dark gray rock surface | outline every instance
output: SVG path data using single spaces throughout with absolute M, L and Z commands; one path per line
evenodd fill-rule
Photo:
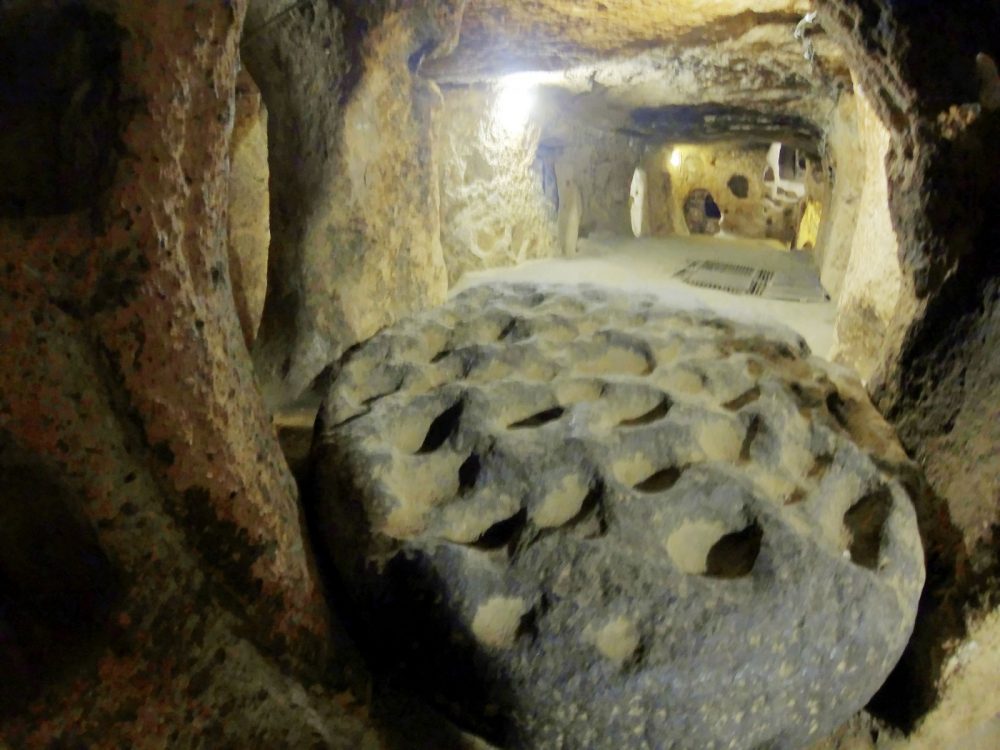
M 795 335 L 667 307 L 654 298 L 598 290 L 517 285 L 475 287 L 444 306 L 387 329 L 345 357 L 321 413 L 314 454 L 324 536 L 371 653 L 407 674 L 454 714 L 514 748 L 799 748 L 835 729 L 871 697 L 896 662 L 910 635 L 925 572 L 912 504 L 898 477 L 907 462 L 893 435 L 851 375 L 814 357 Z

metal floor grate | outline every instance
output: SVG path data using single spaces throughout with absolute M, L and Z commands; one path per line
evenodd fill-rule
M 755 296 L 787 301 L 808 302 L 821 302 L 829 299 L 814 270 L 804 268 L 800 270 L 776 272 L 750 265 L 730 263 L 708 260 L 689 261 L 675 276 L 690 285 L 734 294 Z
M 764 291 L 773 276 L 773 272 L 747 265 L 733 264 L 708 260 L 689 262 L 676 276 L 691 285 L 736 294 L 746 294 L 754 296 L 763 296 Z

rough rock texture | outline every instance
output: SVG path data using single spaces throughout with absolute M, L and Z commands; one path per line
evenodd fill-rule
M 446 90 L 438 145 L 441 174 L 441 242 L 450 283 L 454 285 L 465 271 L 499 267 L 556 255 L 556 216 L 559 200 L 555 182 L 554 165 L 539 158 L 537 154 L 540 131 L 535 123 L 515 123 L 516 129 L 505 128 L 498 112 L 497 89 L 461 88 Z
M 830 178 L 830 191 L 827 197 L 823 224 L 820 229 L 815 255 L 822 285 L 834 301 L 839 301 L 848 265 L 851 259 L 854 238 L 858 229 L 858 214 L 861 193 L 865 183 L 864 176 L 868 168 L 864 146 L 858 131 L 858 107 L 856 94 L 845 94 L 839 98 L 827 132 L 824 158 Z M 888 201 L 884 207 L 888 214 Z
M 808 3 L 801 0 L 739 0 L 724 4 L 685 0 L 666 5 L 656 0 L 610 0 L 597 4 L 582 5 L 571 0 L 543 0 L 531 4 L 501 3 L 494 0 L 478 0 L 470 8 L 463 26 L 462 42 L 455 55 L 471 64 L 474 50 L 480 54 L 474 59 L 478 69 L 491 72 L 503 67 L 500 57 L 509 45 L 517 45 L 519 54 L 508 56 L 506 62 L 518 66 L 544 68 L 539 62 L 562 62 L 582 57 L 593 58 L 653 44 L 659 41 L 698 34 L 716 36 L 776 19 L 797 21 L 809 10 Z M 525 39 L 536 43 L 524 49 L 519 49 Z
M 609 132 L 567 118 L 565 95 L 528 84 L 517 95 L 532 103 L 525 121 L 505 128 L 500 105 L 504 86 L 451 87 L 447 91 L 440 146 L 442 206 L 442 246 L 452 285 L 466 271 L 504 266 L 533 259 L 575 254 L 577 238 L 594 233 L 625 234 L 629 232 L 629 188 L 634 170 L 642 162 L 644 143 L 631 136 Z
M 267 260 L 270 241 L 267 147 L 267 114 L 256 85 L 245 70 L 241 70 L 237 79 L 236 96 L 236 115 L 231 143 L 228 224 L 229 269 L 236 307 L 247 346 L 252 346 L 262 316 L 267 284 Z
M 995 609 L 991 614 L 972 624 L 969 639 L 951 657 L 945 667 L 943 681 L 943 696 L 941 702 L 922 722 L 917 732 L 905 741 L 884 744 L 888 750 L 935 750 L 942 747 L 951 750 L 992 750 L 1000 746 L 1000 691 L 996 691 L 997 677 L 1000 672 L 1000 609 Z
M 435 85 L 416 73 L 424 56 L 453 43 L 464 2 L 393 4 L 295 5 L 262 0 L 253 7 L 243 48 L 247 66 L 260 86 L 269 112 L 269 142 L 272 179 L 272 241 L 267 298 L 254 359 L 267 403 L 280 404 L 299 396 L 330 360 L 401 315 L 444 301 L 448 281 L 441 249 L 439 193 L 433 134 L 442 96 Z
M 300 678 L 326 628 L 288 479 L 257 396 L 240 339 L 224 245 L 227 135 L 241 2 L 157 2 L 7 0 L 0 11 L 0 314 L 0 465 L 0 654 L 4 689 L 29 710 L 12 720 L 5 695 L 0 744 L 23 746 L 365 746 L 366 723 Z M 899 244 L 904 301 L 892 317 L 871 386 L 913 456 L 922 462 L 942 498 L 919 513 L 931 576 L 920 606 L 916 637 L 873 709 L 905 726 L 929 706 L 945 639 L 962 636 L 963 537 L 976 572 L 997 570 L 1000 321 L 997 77 L 999 9 L 995 2 L 956 0 L 949 3 L 831 0 L 818 5 L 822 27 L 801 42 L 791 33 L 807 8 L 805 2 L 699 3 L 480 0 L 466 27 L 463 51 L 440 69 L 493 78 L 513 68 L 574 66 L 563 89 L 581 94 L 577 111 L 612 128 L 659 139 L 677 127 L 815 136 L 851 66 L 889 136 L 885 169 L 890 216 Z M 303 225 L 331 199 L 326 186 L 341 167 L 335 123 L 368 66 L 383 59 L 364 46 L 365 35 L 405 4 L 421 32 L 396 36 L 410 71 L 446 32 L 456 5 L 392 2 L 304 2 L 258 0 L 244 48 L 295 22 L 305 29 L 289 41 L 303 60 L 284 80 L 300 113 L 281 116 L 287 156 L 278 159 L 289 198 L 272 204 Z M 296 233 L 288 231 L 291 258 L 274 273 L 294 290 L 304 287 Z M 565 246 L 573 246 L 582 200 L 571 188 L 560 210 Z M 379 187 L 368 208 L 392 214 L 396 195 Z M 290 292 L 272 306 L 287 322 L 302 299 Z M 622 56 L 604 68 L 594 59 L 611 51 Z M 320 237 L 313 249 L 319 258 L 335 241 Z M 381 134 L 391 133 L 394 120 L 374 118 Z M 816 66 L 803 57 L 810 42 L 817 52 Z M 263 64 L 281 66 L 288 49 Z M 423 115 L 397 118 L 407 128 Z
M 721 3 L 618 0 L 582 4 L 565 0 L 545 0 L 525 4 L 493 0 L 476 0 L 465 15 L 460 44 L 453 54 L 430 63 L 428 72 L 443 81 L 487 80 L 512 71 L 564 71 L 563 87 L 574 92 L 573 118 L 600 117 L 609 128 L 627 128 L 648 135 L 661 134 L 665 122 L 677 136 L 676 127 L 699 121 L 690 116 L 699 106 L 710 105 L 709 117 L 690 130 L 693 137 L 717 135 L 715 123 L 740 130 L 747 135 L 764 134 L 766 140 L 780 140 L 777 131 L 793 136 L 805 130 L 807 140 L 816 137 L 840 86 L 849 84 L 842 54 L 817 27 L 807 33 L 815 57 L 807 61 L 803 42 L 795 38 L 795 28 L 810 9 L 802 0 L 759 0 Z M 637 109 L 645 110 L 644 117 L 632 117 Z
M 961 605 L 969 584 L 962 536 L 972 551 L 975 568 L 986 572 L 997 565 L 998 488 L 1000 465 L 995 448 L 995 424 L 1000 423 L 1000 393 L 997 376 L 998 244 L 996 175 L 1000 170 L 995 143 L 1000 135 L 1000 121 L 995 112 L 977 112 L 980 87 L 975 61 L 979 54 L 1000 55 L 994 30 L 1000 21 L 997 4 L 963 0 L 946 6 L 874 3 L 860 7 L 846 0 L 832 0 L 818 9 L 825 30 L 843 46 L 848 60 L 890 136 L 886 167 L 890 213 L 899 244 L 905 305 L 899 305 L 884 338 L 882 360 L 869 385 L 880 408 L 896 426 L 904 446 L 925 468 L 941 498 L 935 511 L 922 515 L 922 528 L 932 576 L 923 598 L 914 640 L 873 709 L 908 728 L 933 703 L 946 643 L 963 637 Z M 963 518 L 962 528 L 954 527 L 951 518 Z
M 32 93 L 36 112 L 60 119 L 62 87 L 31 88 L 32 82 L 63 74 L 63 55 L 39 56 L 55 29 L 74 28 L 82 40 L 74 49 L 102 49 L 71 69 L 80 81 L 107 81 L 110 111 L 91 112 L 94 119 L 122 125 L 91 145 L 114 150 L 74 163 L 70 145 L 85 134 L 68 126 L 49 151 L 62 155 L 65 176 L 92 163 L 115 165 L 107 188 L 85 169 L 59 195 L 17 192 L 25 185 L 6 183 L 14 197 L 0 222 L 0 670 L 0 745 L 13 748 L 86 747 L 244 747 L 363 747 L 369 730 L 360 713 L 322 688 L 308 689 L 327 652 L 328 616 L 304 539 L 296 492 L 256 389 L 233 301 L 226 254 L 227 167 L 243 3 L 101 3 L 106 13 L 77 3 L 6 3 L 0 14 L 4 50 L 15 62 L 0 78 L 1 99 Z
M 798 747 L 833 730 L 872 697 L 908 641 L 923 580 L 922 553 L 913 506 L 902 479 L 913 467 L 852 376 L 813 357 L 797 337 L 659 305 L 653 299 L 588 288 L 481 286 L 465 292 L 447 306 L 390 328 L 345 357 L 321 412 L 315 451 L 323 532 L 372 650 L 402 667 L 466 720 L 490 728 L 513 747 Z
M 543 134 L 543 148 L 553 155 L 560 189 L 560 202 L 567 194 L 574 203 L 579 198 L 578 236 L 585 237 L 595 233 L 607 233 L 621 236 L 631 234 L 629 193 L 634 170 L 642 161 L 643 143 L 637 139 L 618 134 L 609 134 L 584 126 L 566 128 L 566 122 L 559 123 L 554 116 L 549 122 L 550 126 Z
M 526 5 L 483 0 L 472 4 L 464 17 L 461 40 L 454 53 L 429 62 L 424 70 L 441 82 L 461 85 L 514 80 L 536 83 L 539 105 L 545 107 L 542 146 L 558 152 L 566 144 L 578 140 L 565 132 L 587 134 L 576 146 L 575 170 L 557 163 L 560 191 L 559 248 L 571 255 L 577 238 L 569 228 L 577 223 L 576 174 L 589 167 L 588 146 L 603 154 L 607 137 L 628 138 L 631 144 L 627 150 L 616 149 L 614 170 L 629 173 L 609 183 L 610 193 L 598 188 L 591 203 L 583 189 L 580 202 L 593 213 L 608 211 L 596 230 L 628 233 L 627 212 L 621 212 L 631 174 L 642 159 L 642 146 L 668 143 L 740 140 L 761 148 L 776 140 L 813 149 L 822 137 L 840 91 L 851 87 L 850 75 L 841 52 L 817 25 L 809 26 L 798 39 L 795 31 L 809 8 L 797 1 L 729 4 L 629 2 L 574 4 L 551 0 Z M 604 205 L 604 195 L 622 196 L 622 204 Z M 583 219 L 580 234 L 595 230 Z M 563 213 L 563 196 L 574 206 Z M 503 74 L 517 71 L 519 76 L 503 79 Z
M 899 248 L 889 209 L 886 156 L 889 149 L 890 133 L 878 118 L 863 91 L 843 95 L 831 128 L 828 157 L 835 176 L 829 221 L 823 230 L 817 250 L 820 256 L 821 278 L 839 306 L 835 327 L 836 340 L 833 358 L 854 367 L 866 382 L 882 362 L 887 335 L 904 292 L 912 296 L 912 287 L 905 286 L 899 258 Z

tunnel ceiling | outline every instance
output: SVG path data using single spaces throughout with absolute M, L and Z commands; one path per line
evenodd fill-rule
M 803 42 L 795 37 L 795 29 L 809 10 L 809 3 L 798 0 L 735 0 L 727 2 L 704 0 L 605 0 L 601 2 L 576 2 L 569 0 L 469 0 L 458 47 L 446 57 L 426 63 L 423 71 L 445 85 L 468 85 L 491 81 L 512 73 L 536 72 L 553 91 L 562 108 L 598 127 L 644 135 L 693 140 L 757 137 L 763 140 L 779 136 L 802 141 L 814 140 L 824 125 L 840 90 L 851 85 L 849 71 L 840 49 L 816 26 L 806 36 L 816 55 L 812 61 L 805 58 Z

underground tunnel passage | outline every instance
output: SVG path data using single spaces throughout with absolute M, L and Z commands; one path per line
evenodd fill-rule
M 0 492 L 0 747 L 643 748 L 988 749 L 1000 746 L 1000 539 L 1000 268 L 996 216 L 1000 103 L 996 0 L 944 4 L 805 0 L 537 0 L 238 0 L 223 3 L 18 0 L 0 4 Z

